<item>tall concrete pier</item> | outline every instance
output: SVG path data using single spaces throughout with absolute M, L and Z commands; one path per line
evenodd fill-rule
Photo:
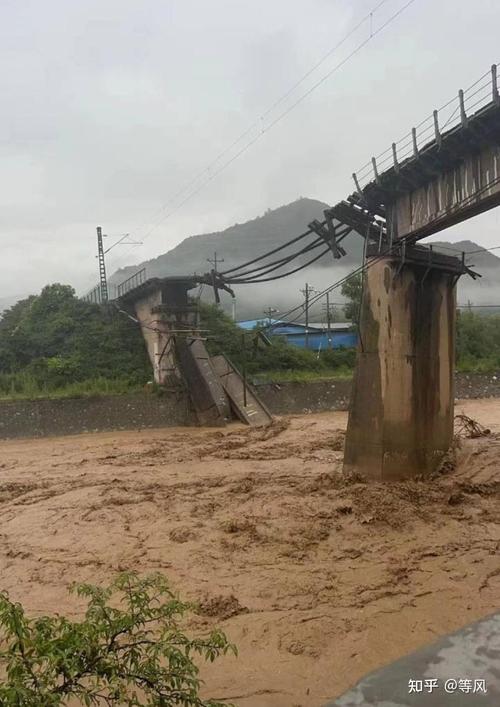
M 460 259 L 439 254 L 415 244 L 419 240 L 500 205 L 500 97 L 497 79 L 497 68 L 495 64 L 491 71 L 491 99 L 471 116 L 467 114 L 468 99 L 464 91 L 459 92 L 457 104 L 458 123 L 445 132 L 440 132 L 439 111 L 428 117 L 428 129 L 412 128 L 410 145 L 395 143 L 378 158 L 372 157 L 373 178 L 361 188 L 359 175 L 354 174 L 356 193 L 330 210 L 341 223 L 348 223 L 366 238 L 368 265 L 365 277 L 360 326 L 360 344 L 354 381 L 346 442 L 344 470 L 359 472 L 372 479 L 397 479 L 429 474 L 436 468 L 453 439 L 453 383 L 455 332 L 455 286 L 460 274 L 479 275 L 466 266 L 464 253 Z
M 188 300 L 188 291 L 197 286 L 197 279 L 190 277 L 173 277 L 165 278 L 152 278 L 132 289 L 122 296 L 121 301 L 130 305 L 140 323 L 152 365 L 155 382 L 162 385 L 179 376 L 175 353 L 175 334 L 181 332 L 185 338 L 190 334 L 194 337 L 197 327 L 197 307 Z
M 462 270 L 461 261 L 415 246 L 406 253 L 403 262 L 401 255 L 369 256 L 365 276 L 360 323 L 360 340 L 350 408 L 343 470 L 359 472 L 368 478 L 380 480 L 400 479 L 433 472 L 453 440 L 453 385 L 455 330 L 455 284 Z

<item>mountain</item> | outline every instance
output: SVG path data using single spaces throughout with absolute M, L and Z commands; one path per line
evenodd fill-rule
M 224 258 L 224 264 L 218 269 L 223 270 L 243 263 L 273 249 L 303 232 L 313 219 L 323 220 L 323 211 L 328 208 L 328 204 L 314 199 L 300 198 L 293 202 L 272 210 L 268 210 L 261 216 L 244 223 L 237 223 L 222 231 L 188 237 L 171 250 L 153 259 L 145 261 L 139 265 L 119 269 L 110 279 L 111 285 L 117 285 L 142 268 L 146 268 L 146 277 L 155 277 L 208 272 L 212 266 L 207 261 L 216 251 L 218 258 Z M 277 309 L 282 313 L 299 304 L 303 299 L 301 292 L 306 281 L 319 291 L 343 277 L 362 263 L 363 238 L 353 232 L 342 242 L 348 255 L 336 261 L 328 254 L 316 263 L 294 275 L 269 283 L 235 286 L 237 319 L 258 318 L 268 306 Z M 475 304 L 488 304 L 500 302 L 500 258 L 470 241 L 463 240 L 456 243 L 434 242 L 432 246 L 452 255 L 454 251 L 481 251 L 467 256 L 467 262 L 473 264 L 482 277 L 475 281 L 468 277 L 461 277 L 458 288 L 458 303 L 465 303 L 469 300 Z M 288 266 L 290 270 L 311 258 L 315 253 L 302 256 Z M 324 316 L 322 301 L 310 315 L 317 320 Z M 229 312 L 231 308 L 230 296 L 223 296 L 223 306 Z M 338 304 L 342 299 L 337 289 L 330 298 Z M 213 302 L 210 288 L 205 288 L 204 299 Z
M 330 205 L 314 199 L 302 198 L 275 209 L 269 209 L 261 216 L 241 224 L 237 223 L 222 231 L 188 237 L 173 249 L 153 259 L 145 261 L 139 265 L 118 270 L 109 281 L 116 286 L 143 267 L 147 268 L 145 276 L 150 277 L 208 272 L 212 266 L 207 260 L 217 252 L 217 256 L 224 259 L 224 264 L 218 268 L 222 271 L 250 260 L 281 245 L 305 231 L 313 219 L 324 220 L 323 212 Z M 313 286 L 321 288 L 358 266 L 362 259 L 363 241 L 359 234 L 351 233 L 343 242 L 347 255 L 340 261 L 335 261 L 328 254 L 312 266 L 293 276 L 270 283 L 237 286 L 236 293 L 238 318 L 251 318 L 261 316 L 263 307 L 271 306 L 283 311 L 296 304 L 300 289 L 308 278 Z M 302 256 L 288 266 L 290 270 L 314 257 L 316 252 Z M 231 306 L 228 297 L 223 297 L 223 307 L 229 311 Z M 207 292 L 204 298 L 210 301 L 211 293 Z M 283 253 L 290 254 L 292 249 Z
M 466 253 L 466 264 L 481 276 L 475 280 L 467 276 L 460 277 L 457 289 L 457 304 L 462 305 L 470 303 L 476 306 L 487 305 L 500 305 L 500 258 L 492 252 L 469 240 L 463 240 L 452 243 L 437 241 L 432 243 L 433 247 L 450 255 L 455 255 L 459 257 L 462 252 Z M 483 310 L 484 314 L 488 310 Z
M 441 250 L 449 255 L 457 255 L 459 258 L 462 252 L 466 252 L 466 263 L 471 267 L 481 272 L 483 270 L 495 270 L 500 269 L 500 258 L 490 251 L 469 240 L 463 240 L 451 243 L 449 242 L 436 241 L 431 243 L 425 243 L 425 245 L 432 245 L 434 249 Z
M 314 219 L 324 220 L 323 211 L 330 206 L 320 201 L 306 198 L 302 198 L 273 210 L 269 209 L 261 216 L 241 224 L 237 223 L 223 231 L 191 236 L 185 239 L 173 249 L 153 259 L 145 261 L 139 265 L 118 270 L 111 278 L 113 283 L 119 283 L 144 266 L 148 277 L 208 272 L 212 266 L 207 262 L 207 258 L 213 258 L 214 252 L 224 259 L 222 270 L 235 266 L 273 249 L 298 235 L 307 229 L 307 225 Z M 357 263 L 361 257 L 363 244 L 359 236 L 352 234 L 345 239 L 345 247 L 348 252 L 346 262 Z M 320 267 L 329 265 L 329 261 L 325 258 L 319 261 Z

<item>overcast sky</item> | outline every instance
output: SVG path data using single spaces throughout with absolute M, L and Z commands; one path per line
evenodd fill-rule
M 129 231 L 145 243 L 141 247 L 119 246 L 109 254 L 109 267 L 135 263 L 166 251 L 188 235 L 218 230 L 305 195 L 334 204 L 352 191 L 351 173 L 479 76 L 499 59 L 499 0 L 417 0 L 274 127 L 268 127 L 280 114 L 351 52 L 407 1 L 389 0 L 284 101 L 265 116 L 266 110 L 376 6 L 380 0 L 65 0 L 0 0 L 0 245 L 0 298 L 35 291 L 48 282 L 61 281 L 86 291 L 96 280 L 95 225 L 101 224 L 112 240 Z M 482 245 L 500 245 L 500 222 L 497 210 L 446 232 L 447 239 L 470 238 Z M 150 228 L 264 129 L 264 134 L 209 184 L 155 228 Z M 175 195 L 248 128 L 248 134 L 190 188 Z

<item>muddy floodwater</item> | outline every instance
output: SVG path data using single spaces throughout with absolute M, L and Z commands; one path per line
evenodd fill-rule
M 66 590 L 74 580 L 104 582 L 120 570 L 162 571 L 182 596 L 201 602 L 202 612 L 191 620 L 190 631 L 200 632 L 217 623 L 239 647 L 239 657 L 227 657 L 203 670 L 206 696 L 229 699 L 242 707 L 316 707 L 345 690 L 365 673 L 500 607 L 500 399 L 459 402 L 457 409 L 492 429 L 490 436 L 463 440 L 455 463 L 451 458 L 439 476 L 429 481 L 367 485 L 354 478 L 346 481 L 340 476 L 347 414 L 339 412 L 281 418 L 264 431 L 236 425 L 225 430 L 176 428 L 0 442 L 0 585 L 32 613 L 58 612 L 77 617 L 82 607 Z

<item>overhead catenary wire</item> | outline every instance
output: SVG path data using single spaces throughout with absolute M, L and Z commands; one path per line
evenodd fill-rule
M 312 243 L 288 256 L 240 273 L 237 273 L 228 279 L 224 278 L 225 282 L 232 284 L 236 282 L 240 283 L 247 282 L 253 282 L 255 277 L 259 277 L 263 275 L 281 268 L 297 258 L 317 248 L 325 242 L 322 238 L 318 238 L 312 242 Z M 253 275 L 249 279 L 248 275 Z
M 266 263 L 250 270 L 239 273 L 238 268 L 234 268 L 236 273 L 233 272 L 230 277 L 226 277 L 226 273 L 220 273 L 227 284 L 248 284 L 261 281 L 259 278 L 263 275 L 281 268 L 296 258 L 313 250 L 326 242 L 321 236 L 310 244 L 286 257 L 270 263 Z M 337 243 L 339 243 L 348 235 L 352 232 L 352 228 L 345 225 L 343 230 L 337 234 Z M 288 275 L 307 267 L 307 263 L 292 271 L 288 271 Z M 273 279 L 281 279 L 281 275 L 270 278 L 264 281 L 270 281 Z M 329 243 L 324 253 L 331 252 L 331 247 Z M 258 258 L 258 261 L 270 254 L 269 253 Z M 245 277 L 251 274 L 251 277 Z M 322 225 L 327 222 L 323 222 Z
M 332 47 L 309 69 L 282 94 L 247 128 L 234 140 L 220 152 L 186 184 L 174 194 L 168 200 L 158 211 L 162 211 L 178 197 L 185 193 L 190 187 L 195 185 L 198 180 L 206 174 L 226 155 L 256 128 L 262 129 L 262 122 L 300 86 L 329 58 L 368 21 L 372 22 L 374 15 L 390 0 L 381 0 L 348 32 Z M 142 224 L 134 232 L 141 230 L 147 223 Z
M 241 273 L 239 271 L 251 264 L 255 264 L 284 249 L 295 243 L 299 240 L 313 233 L 313 229 L 308 229 L 307 231 L 277 247 L 247 262 L 221 272 L 220 274 L 229 282 L 236 278 L 240 279 L 241 277 L 265 268 L 269 265 L 273 265 L 281 262 L 284 264 L 304 253 L 309 251 L 311 247 L 318 243 L 325 242 L 323 238 L 318 238 L 311 244 L 289 256 L 283 258 L 269 263 L 265 263 L 261 266 Z M 337 240 L 341 240 L 353 230 L 347 226 L 343 231 L 338 233 Z M 322 226 L 326 222 L 322 222 Z
M 353 271 L 314 296 L 309 302 L 310 308 L 327 294 L 336 289 L 349 280 L 364 272 L 389 254 L 404 242 L 410 243 L 414 242 L 414 238 L 411 234 L 399 239 L 377 256 L 364 263 Z M 467 203 L 471 201 L 485 191 L 500 183 L 500 175 L 473 192 L 464 201 L 462 206 L 467 206 Z M 294 323 L 300 316 L 304 309 L 305 303 L 301 303 L 282 315 L 282 319 Z M 291 320 L 285 318 L 298 311 L 300 311 L 299 315 Z M 481 251 L 470 251 L 465 254 L 471 254 L 474 252 L 483 252 Z
M 288 98 L 309 77 L 349 39 L 368 21 L 372 22 L 374 15 L 390 0 L 380 0 L 367 14 L 332 47 L 309 69 L 284 92 L 264 111 L 235 139 L 220 152 L 203 168 L 195 174 L 193 178 L 170 197 L 167 201 L 158 211 L 162 211 L 179 196 L 185 192 L 207 173 L 228 153 L 256 128 L 261 129 L 263 120 Z M 148 223 L 144 223 L 133 231 L 138 231 Z
M 309 229 L 296 237 L 261 255 L 251 260 L 220 272 L 224 276 L 237 270 L 239 270 L 262 260 L 267 257 L 276 253 L 286 248 L 311 234 L 313 230 Z
M 143 243 L 158 226 L 173 215 L 235 161 L 293 110 L 314 91 L 341 68 L 391 24 L 407 9 L 418 0 L 408 0 L 376 29 L 371 31 L 369 36 L 355 47 L 352 51 L 306 91 L 293 103 L 270 123 L 261 129 L 258 135 L 250 140 L 234 155 L 214 171 L 210 169 L 207 177 L 204 182 L 191 192 L 178 204 L 156 221 L 142 237 Z M 371 17 L 385 2 L 381 2 L 364 18 L 364 22 Z M 119 259 L 115 260 L 112 265 L 116 268 L 116 263 L 124 259 L 128 253 L 124 253 Z M 139 228 L 131 232 L 137 234 Z M 354 27 L 349 36 L 355 32 Z M 215 161 L 221 161 L 217 157 Z M 318 66 L 322 63 L 318 61 Z
M 250 284 L 274 281 L 286 277 L 302 270 L 311 265 L 321 258 L 330 251 L 330 247 L 328 245 L 326 249 L 312 259 L 296 268 L 285 273 L 268 278 L 264 278 L 254 279 L 249 281 L 245 281 L 231 280 L 231 284 Z

